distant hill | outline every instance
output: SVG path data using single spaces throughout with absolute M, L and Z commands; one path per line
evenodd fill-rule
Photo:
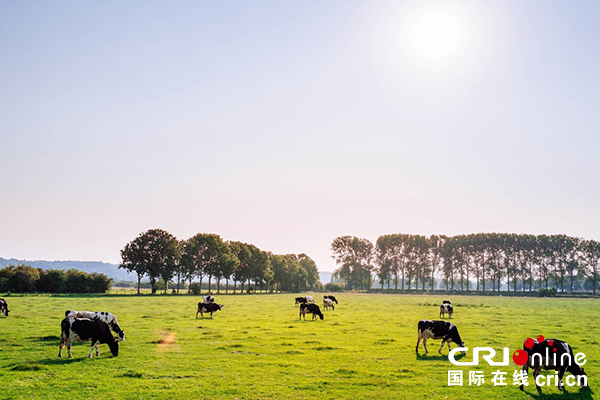
M 326 284 L 332 282 L 332 274 L 329 272 L 319 272 L 319 275 L 321 283 L 325 285 Z
M 131 274 L 127 274 L 126 270 L 119 269 L 117 264 L 113 264 L 95 261 L 47 261 L 43 260 L 29 261 L 30 260 L 7 259 L 0 257 L 0 269 L 10 264 L 16 265 L 21 264 L 26 264 L 36 268 L 40 268 L 45 270 L 52 269 L 60 270 L 77 269 L 89 273 L 96 272 L 103 273 L 114 280 L 137 281 L 137 276 L 135 273 Z M 324 284 L 330 283 L 332 275 L 330 272 L 319 272 L 320 281 Z
M 113 264 L 95 261 L 46 261 L 42 260 L 30 261 L 29 260 L 7 259 L 0 257 L 0 269 L 10 264 L 16 265 L 21 264 L 26 264 L 36 268 L 40 268 L 45 270 L 52 269 L 60 270 L 77 269 L 88 273 L 97 272 L 102 273 L 115 280 L 137 281 L 137 275 L 133 274 L 128 274 L 124 269 L 119 269 L 117 264 Z

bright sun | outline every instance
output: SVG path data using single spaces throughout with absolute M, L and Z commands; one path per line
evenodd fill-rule
M 450 14 L 439 11 L 432 11 L 415 20 L 410 30 L 410 43 L 416 52 L 423 57 L 433 61 L 438 61 L 446 57 L 456 50 L 461 40 L 461 28 L 457 20 Z

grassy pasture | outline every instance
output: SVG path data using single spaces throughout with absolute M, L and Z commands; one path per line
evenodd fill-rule
M 439 341 L 429 341 L 429 355 L 420 347 L 418 357 L 415 353 L 417 322 L 421 318 L 438 319 L 440 296 L 367 295 L 341 293 L 336 311 L 324 311 L 324 321 L 299 321 L 293 294 L 217 296 L 217 301 L 226 306 L 212 318 L 194 319 L 199 297 L 186 296 L 6 297 L 12 313 L 8 318 L 0 316 L 0 399 L 7 399 L 276 399 L 554 399 L 592 399 L 600 386 L 599 370 L 600 352 L 600 302 L 588 299 L 499 298 L 455 296 L 450 298 L 455 306 L 454 319 L 467 346 L 491 346 L 499 352 L 506 346 L 512 351 L 522 347 L 523 339 L 541 334 L 548 338 L 558 338 L 569 342 L 576 352 L 585 352 L 588 361 L 585 366 L 593 392 L 571 387 L 564 396 L 555 387 L 545 388 L 543 397 L 538 396 L 532 381 L 524 393 L 512 384 L 512 373 L 518 366 L 492 367 L 483 362 L 479 367 L 454 367 L 447 359 L 447 348 L 438 356 Z M 68 308 L 84 310 L 104 310 L 116 313 L 128 339 L 121 344 L 119 357 L 112 357 L 106 345 L 100 345 L 101 357 L 88 360 L 89 343 L 73 346 L 73 360 L 57 358 L 61 319 Z M 463 369 L 467 380 L 468 370 L 483 370 L 486 382 L 481 386 L 447 387 L 448 369 Z M 494 387 L 490 380 L 495 369 L 508 372 L 507 386 Z

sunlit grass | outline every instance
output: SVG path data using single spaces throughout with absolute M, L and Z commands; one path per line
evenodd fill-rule
M 508 387 L 495 387 L 487 380 L 482 387 L 447 387 L 447 370 L 458 368 L 448 363 L 446 347 L 443 358 L 438 355 L 439 341 L 429 341 L 429 355 L 420 347 L 418 357 L 415 353 L 417 322 L 421 318 L 438 319 L 440 296 L 416 296 L 339 294 L 340 303 L 334 311 L 324 311 L 324 321 L 299 321 L 293 294 L 217 296 L 217 302 L 226 305 L 211 318 L 194 319 L 199 296 L 117 296 L 57 297 L 39 296 L 7 297 L 11 311 L 9 318 L 0 317 L 0 377 L 2 381 L 1 398 L 58 399 L 88 398 L 111 399 L 155 398 L 274 399 L 369 399 L 508 398 L 523 399 L 538 396 L 532 385 L 523 394 L 512 382 L 513 365 L 500 368 L 509 372 Z M 500 350 L 507 345 L 513 351 L 522 346 L 523 339 L 540 335 L 562 339 L 587 356 L 586 368 L 592 388 L 598 387 L 600 305 L 596 300 L 566 299 L 463 297 L 451 297 L 455 309 L 454 320 L 468 346 L 490 346 Z M 72 360 L 57 358 L 61 319 L 68 308 L 82 310 L 106 310 L 116 314 L 127 338 L 121 345 L 119 357 L 112 357 L 106 345 L 100 345 L 101 357 L 88 359 L 89 344 L 74 345 Z M 553 388 L 545 388 L 544 393 L 562 398 L 591 398 L 593 394 L 568 387 L 566 397 Z M 494 367 L 477 366 L 489 376 Z

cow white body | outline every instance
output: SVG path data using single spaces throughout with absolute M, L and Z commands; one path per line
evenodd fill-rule
M 335 309 L 333 303 L 334 302 L 330 299 L 327 298 L 323 300 L 323 305 L 325 310 L 328 310 L 330 307 L 333 311 Z
M 73 341 L 82 342 L 91 340 L 92 342 L 88 358 L 92 358 L 94 347 L 96 350 L 96 355 L 99 356 L 99 344 L 103 343 L 107 343 L 114 357 L 118 355 L 118 343 L 112 335 L 109 325 L 103 321 L 98 319 L 78 318 L 70 317 L 64 319 L 61 323 L 61 342 L 58 357 L 62 357 L 62 349 L 66 344 L 68 352 L 68 357 L 72 359 L 71 349 Z M 75 326 L 82 330 L 80 332 Z
M 443 318 L 445 314 L 448 314 L 449 318 L 452 318 L 453 312 L 453 307 L 452 305 L 448 303 L 445 303 L 440 305 L 440 318 Z
M 109 312 L 101 311 L 91 312 L 93 311 L 82 311 L 68 310 L 65 314 L 65 318 L 79 318 L 98 319 L 108 324 L 112 331 L 117 334 L 119 340 L 125 341 L 125 336 L 124 332 L 120 327 L 118 323 L 117 317 L 113 314 Z

